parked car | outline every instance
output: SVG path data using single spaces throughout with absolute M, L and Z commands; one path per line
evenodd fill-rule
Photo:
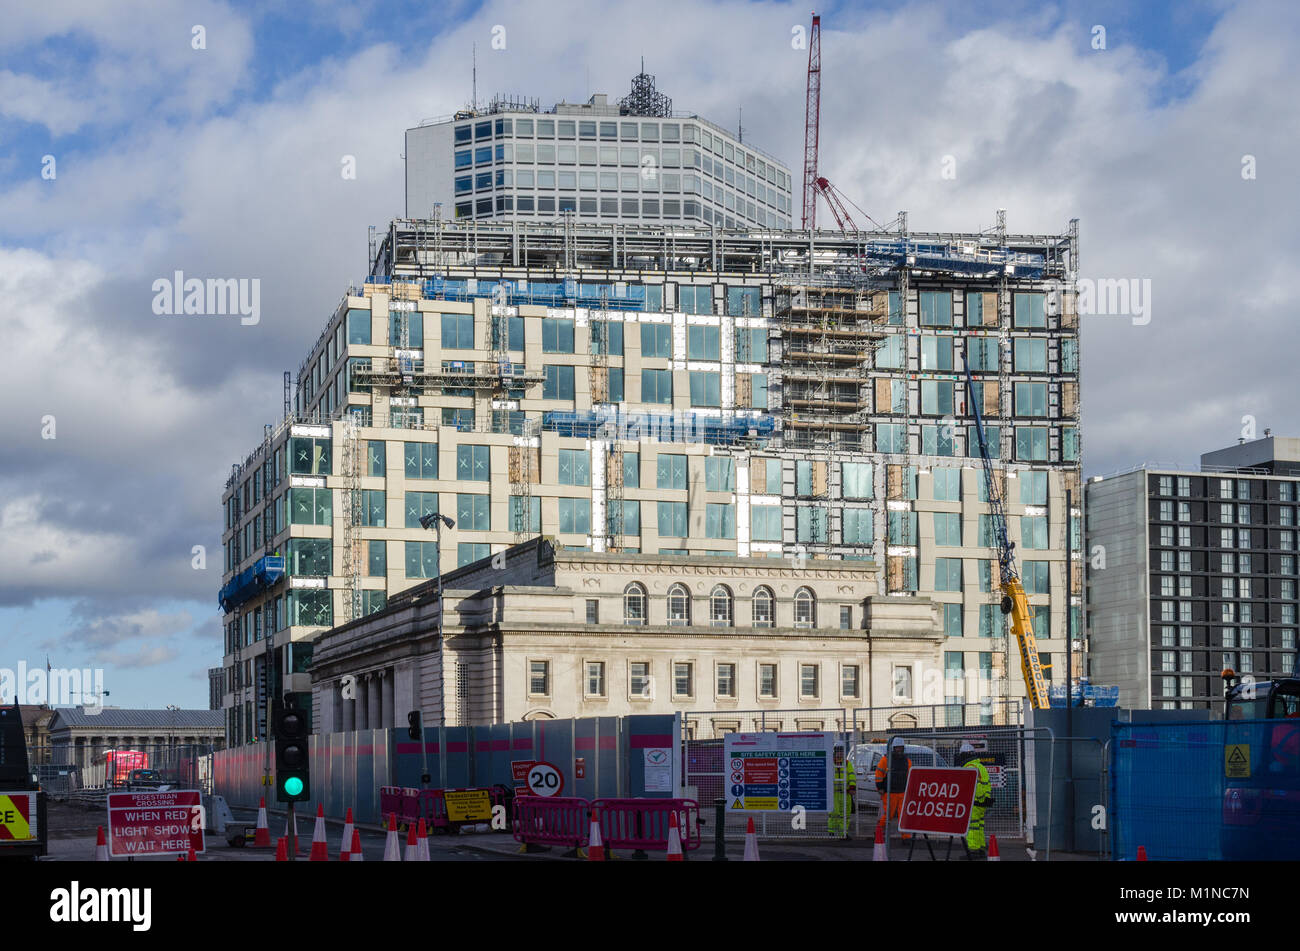
M 850 760 L 854 765 L 857 784 L 857 803 L 861 806 L 867 806 L 878 810 L 880 805 L 880 795 L 875 786 L 874 770 L 887 749 L 884 743 L 857 744 L 851 749 Z M 929 747 L 905 743 L 904 749 L 913 767 L 947 767 L 951 765 L 941 754 Z M 901 787 L 897 792 L 902 792 Z
M 128 791 L 140 791 L 163 790 L 168 789 L 169 785 L 164 778 L 156 769 L 138 768 L 130 771 L 127 783 Z

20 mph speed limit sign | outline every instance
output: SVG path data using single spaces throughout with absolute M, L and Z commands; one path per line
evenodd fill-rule
M 529 793 L 536 796 L 549 797 L 558 796 L 562 793 L 564 784 L 563 777 L 559 770 L 551 764 L 546 762 L 537 762 L 531 767 L 527 775 L 527 785 Z

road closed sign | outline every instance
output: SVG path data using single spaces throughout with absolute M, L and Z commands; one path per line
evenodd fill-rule
M 906 833 L 963 837 L 967 834 L 978 775 L 976 769 L 916 767 L 909 772 L 898 829 Z
M 198 790 L 152 793 L 116 793 L 108 795 L 109 845 L 110 855 L 114 857 L 158 854 L 185 853 L 192 846 L 197 854 L 204 852 L 203 815 Z
M 562 773 L 553 765 L 546 762 L 535 762 L 528 771 L 526 784 L 530 795 L 548 797 L 561 796 L 564 784 Z

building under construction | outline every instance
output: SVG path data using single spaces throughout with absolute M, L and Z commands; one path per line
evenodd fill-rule
M 345 293 L 286 393 L 286 417 L 230 476 L 225 495 L 225 699 L 231 743 L 265 735 L 263 698 L 286 690 L 307 692 L 311 641 L 320 631 L 381 608 L 391 594 L 540 534 L 577 550 L 794 559 L 870 559 L 882 568 L 877 595 L 929 597 L 946 632 L 943 670 L 894 670 L 895 703 L 966 702 L 994 693 L 1024 694 L 1000 610 L 994 541 L 963 370 L 972 370 L 1048 677 L 1063 679 L 1067 610 L 1079 635 L 1079 569 L 1066 579 L 1066 544 L 1080 548 L 1078 510 L 1066 511 L 1065 492 L 1079 499 L 1077 222 L 1059 235 L 1009 235 L 1000 214 L 990 230 L 964 234 L 912 233 L 904 215 L 878 231 L 849 233 L 559 222 L 398 220 L 373 241 L 369 273 Z M 751 592 L 735 591 L 734 627 L 761 624 Z M 433 510 L 455 519 L 440 551 L 419 518 Z M 838 617 L 816 617 L 817 628 L 856 628 L 865 618 L 841 607 Z M 857 705 L 828 682 L 817 700 L 822 707 Z M 676 610 L 708 612 L 708 592 L 693 592 Z M 770 698 L 774 708 L 795 704 L 789 694 Z

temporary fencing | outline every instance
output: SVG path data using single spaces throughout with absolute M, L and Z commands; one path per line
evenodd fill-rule
M 989 772 L 991 792 L 994 801 L 985 814 L 985 834 L 996 834 L 1005 840 L 1025 838 L 1025 813 L 1026 779 L 1024 765 L 1026 731 L 1020 727 L 982 727 L 966 731 L 925 731 L 889 732 L 877 743 L 858 743 L 853 747 L 857 777 L 857 808 L 855 814 L 854 836 L 869 837 L 880 814 L 883 797 L 876 784 L 875 774 L 878 763 L 895 735 L 903 738 L 905 751 L 913 767 L 958 766 L 958 752 L 963 742 L 971 744 Z M 903 794 L 903 785 L 899 777 L 888 777 L 890 794 Z
M 626 849 L 650 851 L 668 851 L 672 818 L 676 816 L 681 848 L 687 851 L 699 848 L 701 843 L 698 802 L 686 799 L 616 799 L 591 801 L 570 797 L 526 797 L 516 798 L 512 827 L 515 840 L 528 845 L 561 846 L 575 849 L 588 846 L 593 817 L 605 850 Z
M 849 708 L 798 708 L 683 713 L 683 782 L 688 791 L 693 791 L 697 800 L 709 804 L 726 797 L 729 783 L 724 753 L 725 736 L 729 733 L 768 732 L 844 732 L 853 723 Z M 829 812 L 807 812 L 795 817 L 790 812 L 772 811 L 749 812 L 728 810 L 725 815 L 725 831 L 728 838 L 736 839 L 745 834 L 750 816 L 755 818 L 756 833 L 760 838 L 789 839 L 825 838 L 831 834 Z M 702 835 L 711 840 L 715 837 L 715 824 L 711 819 L 705 824 Z
M 1141 848 L 1153 860 L 1289 860 L 1300 854 L 1300 719 L 1219 721 L 1160 723 L 1113 723 L 1109 750 L 1111 759 L 1109 820 L 1112 825 L 1114 859 L 1135 861 Z
M 450 790 L 501 786 L 510 791 L 520 784 L 516 769 L 521 764 L 549 762 L 563 779 L 563 794 L 591 799 L 622 796 L 654 796 L 662 787 L 648 788 L 644 749 L 674 749 L 679 731 L 675 715 L 641 714 L 629 716 L 527 721 L 472 727 L 425 728 L 425 743 L 409 740 L 406 729 L 369 730 L 311 735 L 309 750 L 313 796 L 310 807 L 323 803 L 327 816 L 340 818 L 350 806 L 358 823 L 377 823 L 382 818 L 378 792 L 382 786 L 419 787 L 427 765 L 433 788 Z M 212 764 L 216 790 L 234 807 L 254 808 L 266 789 L 265 781 L 275 758 L 265 742 L 218 751 Z M 661 790 L 664 799 L 677 790 Z
M 76 797 L 80 792 L 106 790 L 112 792 L 151 791 L 162 787 L 212 792 L 214 746 L 207 744 L 136 744 L 128 742 L 109 745 L 67 744 L 29 747 L 29 768 L 47 795 Z
M 530 797 L 516 799 L 513 822 L 513 833 L 515 840 L 528 845 L 563 846 L 575 849 L 586 845 L 588 841 L 591 803 L 585 799 L 565 797 Z
M 671 816 L 676 816 L 683 850 L 698 849 L 701 841 L 698 803 L 694 800 L 601 799 L 591 803 L 600 824 L 602 838 L 607 849 L 618 848 L 663 851 L 668 847 Z

